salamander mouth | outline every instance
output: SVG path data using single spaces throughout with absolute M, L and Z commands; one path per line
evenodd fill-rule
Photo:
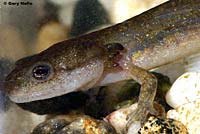
M 34 101 L 30 102 L 22 103 L 15 103 L 18 105 L 22 108 L 29 111 L 40 115 L 47 114 L 60 114 L 68 112 L 68 111 L 76 109 L 81 108 L 82 105 L 83 107 L 89 97 L 86 93 L 80 91 L 78 92 L 74 92 L 66 94 L 61 96 L 55 97 L 48 99 Z

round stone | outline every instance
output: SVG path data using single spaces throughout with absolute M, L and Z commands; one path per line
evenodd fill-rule
M 198 72 L 187 72 L 178 78 L 174 83 L 171 88 L 168 92 L 166 96 L 166 100 L 169 105 L 174 108 L 176 108 L 182 105 L 193 101 L 199 98 L 200 98 L 200 73 Z

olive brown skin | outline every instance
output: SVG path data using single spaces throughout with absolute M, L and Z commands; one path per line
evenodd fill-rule
M 25 95 L 31 95 L 32 87 L 42 83 L 53 81 L 59 73 L 66 71 L 71 71 L 74 69 L 88 64 L 88 62 L 94 59 L 97 59 L 102 61 L 104 65 L 104 76 L 114 70 L 118 70 L 126 68 L 126 64 L 132 64 L 147 69 L 151 69 L 184 57 L 197 52 L 200 50 L 199 40 L 200 14 L 199 7 L 200 9 L 200 2 L 197 0 L 174 0 L 165 3 L 128 20 L 124 22 L 102 30 L 91 33 L 72 39 L 61 42 L 54 45 L 41 53 L 22 59 L 16 62 L 16 67 L 8 76 L 6 80 L 6 91 L 10 97 L 13 95 L 17 96 L 17 92 L 26 92 Z M 33 76 L 32 69 L 38 66 L 47 66 L 54 75 L 53 77 L 47 73 L 49 76 L 46 80 L 38 81 L 31 78 Z M 111 52 L 108 44 L 114 44 Z M 122 45 L 124 49 L 122 54 L 120 48 Z M 115 44 L 120 44 L 118 48 L 117 48 Z M 38 87 L 38 91 L 43 89 Z M 32 84 L 28 82 L 33 81 Z M 22 100 L 18 102 L 24 102 Z
M 145 117 L 148 112 L 156 114 L 155 110 L 153 108 L 153 103 L 156 91 L 157 81 L 155 77 L 146 70 L 154 68 L 171 62 L 178 59 L 183 58 L 192 54 L 200 51 L 200 0 L 172 0 L 119 24 L 110 27 L 99 31 L 94 32 L 75 38 L 58 43 L 40 53 L 18 61 L 14 70 L 6 77 L 6 91 L 11 100 L 17 103 L 26 103 L 54 98 L 69 93 L 82 90 L 84 91 L 90 88 L 104 85 L 118 81 L 132 78 L 139 82 L 141 86 L 137 110 L 129 116 L 129 125 L 134 122 L 134 120 L 144 121 Z

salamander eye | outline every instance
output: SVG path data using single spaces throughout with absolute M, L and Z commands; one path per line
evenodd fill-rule
M 34 67 L 32 71 L 32 75 L 34 79 L 35 78 L 37 80 L 46 80 L 49 76 L 51 72 L 51 67 L 48 65 L 38 65 Z

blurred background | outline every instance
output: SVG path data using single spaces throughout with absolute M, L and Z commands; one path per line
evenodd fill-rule
M 0 0 L 0 72 L 0 134 L 29 134 L 32 129 L 39 123 L 44 120 L 45 116 L 39 116 L 28 112 L 21 109 L 9 101 L 9 100 L 3 92 L 3 82 L 5 77 L 13 67 L 15 61 L 23 57 L 40 52 L 57 42 L 81 35 L 89 32 L 110 26 L 137 15 L 168 0 L 26 0 L 26 5 L 16 5 L 17 2 L 25 2 L 22 0 Z M 180 69 L 174 74 L 171 70 L 172 66 L 169 66 L 161 68 L 158 72 L 163 72 L 169 76 L 173 81 L 177 76 L 176 74 L 181 74 L 184 69 L 180 64 L 176 64 L 172 65 Z

